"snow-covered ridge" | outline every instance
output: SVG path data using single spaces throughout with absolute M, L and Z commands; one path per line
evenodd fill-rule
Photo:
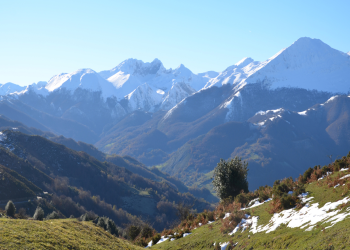
M 205 88 L 224 85 L 229 83 L 235 85 L 241 88 L 247 84 L 264 83 L 272 89 L 287 87 L 300 88 L 336 93 L 347 93 L 350 89 L 349 85 L 350 77 L 350 58 L 348 54 L 339 51 L 332 48 L 320 40 L 305 37 L 299 39 L 287 48 L 283 49 L 267 60 L 262 62 L 256 62 L 249 58 L 244 58 L 239 62 L 223 71 L 215 78 L 209 81 Z
M 0 95 L 16 94 L 19 93 L 25 89 L 27 87 L 23 87 L 10 82 L 4 84 L 0 84 Z
M 248 84 L 262 83 L 271 89 L 282 88 L 299 88 L 337 93 L 348 93 L 350 89 L 349 83 L 350 79 L 350 55 L 336 50 L 319 40 L 304 37 L 299 39 L 287 48 L 281 50 L 269 59 L 262 62 L 255 61 L 251 58 L 247 57 L 243 59 L 219 73 L 212 71 L 196 74 L 192 72 L 182 64 L 175 69 L 166 69 L 160 59 L 155 59 L 151 62 L 145 62 L 135 59 L 127 59 L 111 69 L 97 73 L 91 69 L 81 69 L 71 73 L 64 73 L 54 76 L 49 81 L 30 85 L 26 88 L 13 84 L 0 85 L 0 95 L 6 95 L 11 94 L 18 95 L 30 92 L 45 96 L 54 91 L 64 89 L 73 92 L 79 88 L 95 92 L 101 92 L 102 98 L 115 97 L 119 101 L 125 98 L 130 101 L 129 108 L 133 109 L 144 109 L 149 111 L 157 107 L 169 110 L 188 96 L 202 89 L 230 84 L 237 93 Z M 228 116 L 232 113 L 232 99 L 223 106 L 230 109 Z M 147 91 L 141 91 L 145 85 L 149 86 Z M 241 102 L 242 97 L 236 96 Z

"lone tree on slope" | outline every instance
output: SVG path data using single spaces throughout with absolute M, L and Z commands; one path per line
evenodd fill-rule
M 5 207 L 5 209 L 7 216 L 14 217 L 16 210 L 14 203 L 13 203 L 10 199 Z
M 248 192 L 248 183 L 247 178 L 248 170 L 248 164 L 244 161 L 242 162 L 241 158 L 236 156 L 235 158 L 228 161 L 221 159 L 214 170 L 214 174 L 212 183 L 217 194 L 220 199 L 224 199 L 237 196 L 241 191 Z

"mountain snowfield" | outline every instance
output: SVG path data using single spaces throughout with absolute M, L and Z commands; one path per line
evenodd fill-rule
M 219 87 L 229 83 L 237 92 L 248 84 L 260 83 L 271 89 L 286 88 L 298 88 L 335 93 L 348 93 L 350 89 L 350 54 L 341 52 L 332 48 L 320 40 L 303 37 L 299 39 L 287 48 L 283 49 L 275 55 L 267 60 L 262 62 L 255 61 L 248 57 L 229 67 L 220 73 L 212 71 L 196 74 L 192 72 L 182 64 L 176 69 L 166 69 L 160 60 L 156 59 L 149 63 L 134 59 L 127 59 L 112 69 L 97 73 L 91 69 L 81 69 L 68 74 L 64 73 L 54 76 L 49 81 L 30 85 L 25 88 L 11 83 L 0 85 L 0 95 L 7 95 L 11 94 L 20 95 L 32 92 L 44 96 L 61 89 L 66 89 L 72 93 L 79 88 L 95 92 L 100 92 L 103 99 L 115 97 L 117 101 L 128 100 L 127 113 L 139 109 L 147 111 L 164 110 L 169 110 L 187 97 L 199 91 L 215 86 Z M 224 108 L 230 109 L 230 104 L 234 98 L 240 98 L 236 92 L 229 102 L 224 104 Z

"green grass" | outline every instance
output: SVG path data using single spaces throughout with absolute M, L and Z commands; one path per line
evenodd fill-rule
M 213 242 L 226 242 L 231 241 L 234 243 L 238 242 L 236 249 L 349 249 L 350 243 L 350 218 L 348 217 L 344 220 L 339 222 L 329 229 L 323 229 L 332 224 L 319 222 L 312 231 L 305 231 L 305 229 L 295 228 L 290 228 L 283 224 L 277 229 L 269 233 L 263 232 L 254 234 L 247 230 L 242 233 L 241 230 L 232 236 L 220 233 L 221 221 L 213 222 L 211 230 L 209 225 L 205 225 L 196 229 L 191 232 L 192 234 L 184 238 L 181 238 L 172 242 L 165 242 L 154 246 L 150 249 L 214 249 Z M 350 195 L 345 186 L 336 188 L 328 187 L 329 180 L 321 180 L 306 185 L 306 189 L 314 199 L 311 200 L 310 203 L 319 203 L 319 208 L 328 202 L 334 202 Z M 258 225 L 267 225 L 273 215 L 268 213 L 270 204 L 268 203 L 248 210 L 254 216 L 259 216 Z M 348 174 L 348 172 L 341 172 L 333 174 L 330 178 L 332 180 L 338 176 L 338 174 L 343 175 Z M 344 207 L 342 212 L 346 212 Z M 350 182 L 350 177 L 347 181 Z
M 39 221 L 20 219 L 12 219 L 0 218 L 0 249 L 143 249 L 124 240 L 117 238 L 106 231 L 90 222 L 80 222 L 75 219 L 61 219 L 55 220 Z

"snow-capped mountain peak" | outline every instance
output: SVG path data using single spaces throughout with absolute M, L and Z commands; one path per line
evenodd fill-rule
M 173 70 L 173 72 L 175 76 L 179 76 L 180 74 L 180 76 L 189 77 L 192 75 L 192 72 L 182 64 L 180 64 L 177 68 Z
M 222 72 L 218 74 L 215 78 L 210 79 L 204 88 L 209 88 L 214 86 L 218 86 L 219 87 L 226 84 L 236 84 L 240 82 L 248 77 L 250 72 L 256 68 L 259 64 L 259 62 L 255 61 L 251 58 L 250 57 L 246 57 L 241 60 L 235 64 L 229 67 Z
M 122 62 L 117 66 L 110 70 L 105 70 L 98 73 L 105 79 L 107 79 L 111 77 L 119 72 L 123 72 L 124 75 L 141 75 L 145 76 L 151 74 L 156 74 L 156 73 L 165 71 L 165 69 L 162 63 L 159 59 L 155 59 L 151 62 L 146 62 L 146 63 L 141 60 L 131 58 L 126 60 Z
M 238 68 L 242 68 L 255 61 L 253 59 L 249 57 L 246 57 L 240 60 L 240 61 L 235 64 L 235 66 L 240 67 Z
M 332 48 L 318 39 L 313 39 L 305 37 L 299 39 L 287 48 L 282 50 L 271 58 L 261 63 L 249 72 L 249 77 L 240 83 L 242 84 L 263 82 L 269 85 L 273 89 L 285 87 L 291 87 L 309 89 L 330 92 L 341 92 L 345 93 L 349 91 L 350 67 L 350 61 L 348 56 L 344 53 Z
M 69 91 L 74 91 L 79 88 L 84 89 L 95 92 L 102 92 L 102 95 L 104 98 L 116 95 L 117 90 L 112 84 L 104 79 L 97 73 L 91 69 L 81 69 L 69 74 L 63 74 L 57 75 L 51 78 L 45 87 L 49 92 L 55 91 L 55 90 L 64 88 Z
M 8 83 L 2 84 L 0 84 L 0 95 L 6 95 L 14 93 L 18 93 L 24 90 L 27 87 L 20 86 L 16 84 L 9 82 Z

